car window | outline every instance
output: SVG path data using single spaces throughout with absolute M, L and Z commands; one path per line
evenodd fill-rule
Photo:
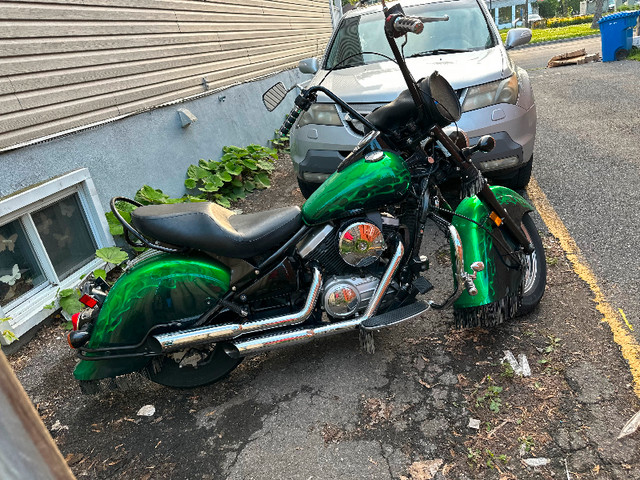
M 484 15 L 476 1 L 464 0 L 452 0 L 454 1 L 437 2 L 411 7 L 404 8 L 405 15 L 422 16 L 449 16 L 449 21 L 426 23 L 421 35 L 409 35 L 404 50 L 405 56 L 409 57 L 435 51 L 450 50 L 480 50 L 490 48 L 496 45 Z M 383 28 L 384 18 L 380 10 L 362 15 L 343 19 L 326 56 L 325 69 L 349 67 L 384 61 L 383 57 L 365 52 L 376 52 L 392 57 L 392 53 L 385 37 Z

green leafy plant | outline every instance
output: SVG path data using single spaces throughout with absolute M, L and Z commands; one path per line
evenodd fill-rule
M 500 408 L 502 405 L 502 401 L 499 395 L 503 391 L 503 387 L 498 386 L 493 384 L 493 380 L 491 376 L 487 376 L 488 385 L 485 390 L 482 394 L 477 396 L 475 404 L 476 408 L 486 405 L 488 403 L 489 410 L 495 413 L 499 413 Z
M 514 371 L 510 363 L 506 362 L 503 362 L 502 365 L 503 370 L 501 374 L 501 377 L 506 378 L 513 378 L 514 376 Z
M 60 307 L 64 311 L 68 314 L 72 315 L 79 312 L 86 307 L 79 301 L 81 294 L 78 289 L 64 289 L 58 292 L 58 303 Z
M 535 442 L 531 436 L 526 436 L 528 437 L 520 437 L 518 440 L 521 446 L 525 452 L 530 452 L 535 446 Z
M 8 329 L 0 329 L 0 334 L 8 344 L 18 340 L 18 338 L 13 331 L 12 331 Z M 0 324 L 7 322 L 12 318 L 10 317 L 3 317 L 5 318 L 0 318 Z
M 276 150 L 256 145 L 250 145 L 245 148 L 229 146 L 223 148 L 224 154 L 219 161 L 212 161 L 200 160 L 197 165 L 192 165 L 188 168 L 185 183 L 187 189 L 196 189 L 202 192 L 203 197 L 228 208 L 232 202 L 245 198 L 246 194 L 258 189 L 268 188 L 270 184 L 269 174 L 274 170 L 274 161 L 277 157 Z
M 544 350 L 545 353 L 551 353 L 556 350 L 559 346 L 561 341 L 561 339 L 551 334 L 547 336 L 547 337 L 549 341 L 547 346 Z
M 274 137 L 271 141 L 271 143 L 276 150 L 280 153 L 284 152 L 289 153 L 290 149 L 290 136 L 286 135 L 284 136 L 280 134 L 280 129 L 274 131 Z M 288 113 L 285 117 L 285 120 L 288 116 Z
M 128 254 L 118 247 L 105 247 L 96 251 L 95 253 L 96 257 L 101 259 L 107 263 L 115 266 L 119 265 L 128 259 Z M 106 281 L 106 269 L 96 269 L 93 273 L 94 277 L 101 278 Z

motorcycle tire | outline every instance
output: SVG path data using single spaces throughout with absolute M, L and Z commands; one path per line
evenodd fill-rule
M 187 351 L 166 355 L 153 360 L 146 368 L 146 374 L 151 381 L 172 388 L 194 388 L 214 383 L 224 378 L 239 365 L 243 358 L 235 359 L 228 356 L 225 352 L 221 344 L 216 344 L 210 349 L 205 348 L 201 349 L 193 348 Z M 184 359 L 187 355 L 203 355 L 202 359 L 198 361 L 196 365 L 184 364 L 182 360 L 175 359 L 182 354 Z
M 545 292 L 547 275 L 547 268 L 545 252 L 539 233 L 532 218 L 527 213 L 522 220 L 522 226 L 527 238 L 534 244 L 534 252 L 525 257 L 525 269 L 523 283 L 521 304 L 516 314 L 518 316 L 522 316 L 531 312 L 540 302 Z

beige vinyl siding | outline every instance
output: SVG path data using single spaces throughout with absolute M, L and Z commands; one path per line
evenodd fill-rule
M 0 2 L 0 149 L 13 145 L 144 109 L 211 90 L 226 87 L 296 66 L 300 59 L 321 55 L 332 31 L 329 0 L 17 0 Z

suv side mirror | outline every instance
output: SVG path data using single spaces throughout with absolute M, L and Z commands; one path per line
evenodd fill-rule
M 308 74 L 315 74 L 319 69 L 319 63 L 317 58 L 308 58 L 300 61 L 298 65 L 298 69 L 303 73 Z
M 510 49 L 528 43 L 532 37 L 532 33 L 530 29 L 526 28 L 515 28 L 508 31 L 505 43 L 505 48 Z

